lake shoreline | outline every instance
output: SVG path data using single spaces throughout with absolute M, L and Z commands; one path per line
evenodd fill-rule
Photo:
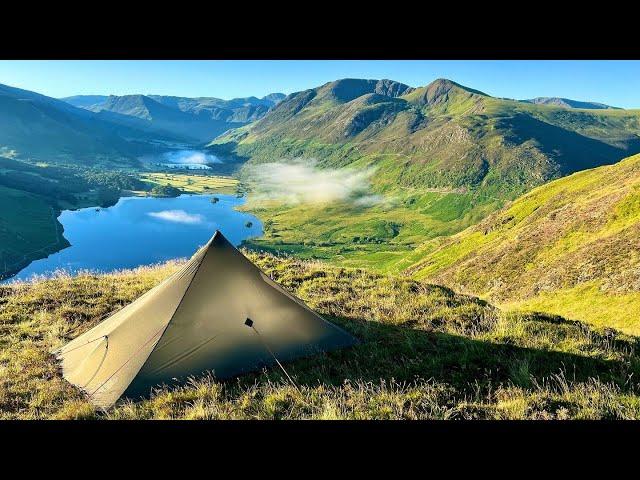
M 151 209 L 151 205 L 157 205 L 158 212 L 147 212 L 143 220 L 137 219 L 138 227 L 154 222 L 161 222 L 154 228 L 160 228 L 160 235 L 156 232 L 148 238 L 148 243 L 156 242 L 162 244 L 165 251 L 176 250 L 171 244 L 171 235 L 176 235 L 176 243 L 185 242 L 185 231 L 196 229 L 204 244 L 216 229 L 231 230 L 231 236 L 239 246 L 248 238 L 256 238 L 263 235 L 262 223 L 256 215 L 236 209 L 246 203 L 246 197 L 219 193 L 185 193 L 172 198 L 155 197 L 142 192 L 123 191 L 117 201 L 111 206 L 95 206 L 66 209 L 56 213 L 56 221 L 60 239 L 64 240 L 36 258 L 30 259 L 19 268 L 12 269 L 12 274 L 6 274 L 0 281 L 1 285 L 15 281 L 27 281 L 34 275 L 50 274 L 59 269 L 67 270 L 64 259 L 73 258 L 72 254 L 66 253 L 70 248 L 77 247 L 77 232 L 69 232 L 66 227 L 71 217 L 87 219 L 100 223 L 96 216 L 103 212 L 111 212 L 127 208 L 125 204 L 132 201 L 144 201 L 144 208 Z M 140 253 L 146 259 L 137 264 L 124 254 L 122 261 L 127 265 L 117 266 L 112 269 L 129 268 L 180 258 L 189 257 L 196 249 L 182 249 L 178 255 L 160 255 L 155 252 L 161 247 L 156 247 L 145 257 Z M 134 232 L 136 226 L 132 224 L 124 228 L 113 228 L 128 232 L 127 242 L 131 244 L 131 238 L 138 240 L 138 234 Z M 110 255 L 100 250 L 96 257 L 96 271 L 106 274 L 108 270 L 98 257 Z M 120 242 L 126 234 L 115 235 L 112 231 L 104 231 L 105 238 L 96 237 L 93 242 L 99 246 L 103 240 L 117 236 Z M 50 268 L 45 272 L 40 271 L 43 261 L 53 265 L 55 255 L 61 258 L 54 261 L 63 262 L 59 268 Z M 73 273 L 81 269 L 95 270 L 90 266 L 84 268 L 70 263 L 67 268 Z M 85 251 L 82 265 L 90 262 Z M 117 243 L 109 245 L 111 249 L 118 248 Z M 214 196 L 223 201 L 211 202 Z M 193 240 L 186 242 L 193 246 Z M 112 255 L 116 263 L 118 257 Z M 198 223 L 203 224 L 198 229 Z

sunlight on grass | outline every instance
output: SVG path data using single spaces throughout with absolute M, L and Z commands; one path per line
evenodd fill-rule
M 111 313 L 126 305 L 180 267 L 177 262 L 102 275 L 86 274 L 71 277 L 62 273 L 53 278 L 0 286 L 0 418 L 213 419 L 455 419 L 640 418 L 639 378 L 640 362 L 636 354 L 636 338 L 547 315 L 513 312 L 503 313 L 477 298 L 456 294 L 450 290 L 410 279 L 374 274 L 362 270 L 333 267 L 320 262 L 244 252 L 279 283 L 305 300 L 309 306 L 357 336 L 362 342 L 354 347 L 286 363 L 286 368 L 299 387 L 294 388 L 278 369 L 269 369 L 221 382 L 209 374 L 195 375 L 186 385 L 158 386 L 150 398 L 135 402 L 125 399 L 106 413 L 97 412 L 77 389 L 64 380 L 50 351 L 88 330 Z
M 524 300 L 506 303 L 502 306 L 507 309 L 545 312 L 562 316 L 566 318 L 583 321 L 599 327 L 611 327 L 633 335 L 640 335 L 640 295 L 634 293 L 620 294 L 608 291 L 602 291 L 598 282 L 591 282 L 569 289 L 562 289 L 551 292 L 545 292 L 535 297 Z
M 231 194 L 235 193 L 238 185 L 238 180 L 232 177 L 218 176 L 203 174 L 163 173 L 144 173 L 139 176 L 142 180 L 155 185 L 169 185 L 179 189 L 186 193 L 200 194 L 215 193 L 222 193 Z

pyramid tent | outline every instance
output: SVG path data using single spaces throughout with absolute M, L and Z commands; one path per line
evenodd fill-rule
M 121 397 L 135 398 L 148 395 L 152 387 L 210 371 L 220 380 L 282 361 L 348 346 L 358 342 L 353 336 L 314 313 L 300 300 L 281 288 L 229 243 L 217 230 L 212 238 L 177 272 L 133 302 L 55 352 L 61 362 L 63 377 L 87 393 L 93 404 L 105 409 L 111 406 Z

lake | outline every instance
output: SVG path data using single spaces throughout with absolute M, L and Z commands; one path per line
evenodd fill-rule
M 44 259 L 35 261 L 7 281 L 28 279 L 35 274 L 50 274 L 59 269 L 74 272 L 87 269 L 105 272 L 151 264 L 177 258 L 188 258 L 202 245 L 206 243 L 217 228 L 236 246 L 246 239 L 262 235 L 262 224 L 255 216 L 234 210 L 246 200 L 230 195 L 182 195 L 176 198 L 132 197 L 121 198 L 116 205 L 108 208 L 87 208 L 74 211 L 63 211 L 58 218 L 64 228 L 64 236 L 70 242 L 71 246 Z M 210 202 L 214 196 L 220 200 L 216 203 Z
M 201 150 L 185 149 L 174 149 L 161 154 L 151 155 L 146 155 L 139 158 L 143 163 L 153 166 L 167 167 L 173 169 L 200 170 L 209 170 L 211 164 L 222 163 L 216 156 Z

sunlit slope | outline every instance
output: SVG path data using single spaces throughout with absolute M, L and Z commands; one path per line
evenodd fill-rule
M 417 277 L 444 283 L 459 290 L 486 296 L 499 303 L 555 313 L 568 317 L 621 328 L 629 332 L 640 333 L 640 155 L 635 155 L 616 164 L 577 173 L 538 188 L 518 199 L 505 209 L 449 239 L 430 242 L 421 250 L 425 258 L 408 270 Z

